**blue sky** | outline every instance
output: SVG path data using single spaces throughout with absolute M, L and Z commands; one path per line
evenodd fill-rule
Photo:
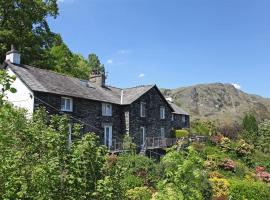
M 217 82 L 238 84 L 246 92 L 262 95 L 270 98 L 270 0 L 264 0 L 149 0 L 59 0 L 59 9 L 60 15 L 54 20 L 49 20 L 52 31 L 60 33 L 65 41 L 73 52 L 79 53 L 86 57 L 90 53 L 96 53 L 104 64 L 108 73 L 108 84 L 121 87 L 130 87 L 136 85 L 156 83 L 161 88 L 174 88 L 202 83 L 208 83 Z

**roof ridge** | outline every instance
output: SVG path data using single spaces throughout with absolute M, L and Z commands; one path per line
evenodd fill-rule
M 131 89 L 143 87 L 151 87 L 149 86 L 153 87 L 156 85 L 154 84 L 149 84 L 147 85 L 138 85 L 133 87 L 123 88 L 124 90 L 127 89 Z

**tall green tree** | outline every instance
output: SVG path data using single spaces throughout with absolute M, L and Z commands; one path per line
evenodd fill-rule
M 47 49 L 54 45 L 55 41 L 57 37 L 56 34 L 52 33 L 49 27 L 47 20 L 48 16 L 49 17 L 57 18 L 58 12 L 57 0 L 12 0 L 1 0 L 0 3 L 0 59 L 1 63 L 5 58 L 5 54 L 10 48 L 11 44 L 15 44 L 15 45 L 22 54 L 22 62 L 29 64 L 43 66 L 45 69 L 47 64 L 46 60 L 48 56 Z
M 243 127 L 246 131 L 253 132 L 259 131 L 258 130 L 258 123 L 254 115 L 250 114 L 246 114 L 244 118 L 242 123 Z
M 95 70 L 99 73 L 104 73 L 105 71 L 103 63 L 102 65 L 97 55 L 95 54 L 89 54 L 88 58 L 89 66 L 91 71 Z

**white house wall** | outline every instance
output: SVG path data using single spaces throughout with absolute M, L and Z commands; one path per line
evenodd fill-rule
M 26 109 L 28 113 L 28 114 L 32 115 L 34 108 L 34 96 L 32 91 L 23 83 L 19 77 L 17 77 L 15 73 L 9 68 L 7 68 L 7 70 L 8 74 L 12 76 L 15 75 L 16 77 L 16 79 L 12 85 L 12 87 L 16 88 L 17 92 L 15 93 L 7 92 L 7 94 L 6 96 L 8 101 L 12 103 L 13 105 L 17 107 Z

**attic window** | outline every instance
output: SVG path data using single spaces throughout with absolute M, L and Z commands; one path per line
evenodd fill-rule
M 73 100 L 72 98 L 62 97 L 61 98 L 61 111 L 63 111 L 72 112 L 73 110 Z

